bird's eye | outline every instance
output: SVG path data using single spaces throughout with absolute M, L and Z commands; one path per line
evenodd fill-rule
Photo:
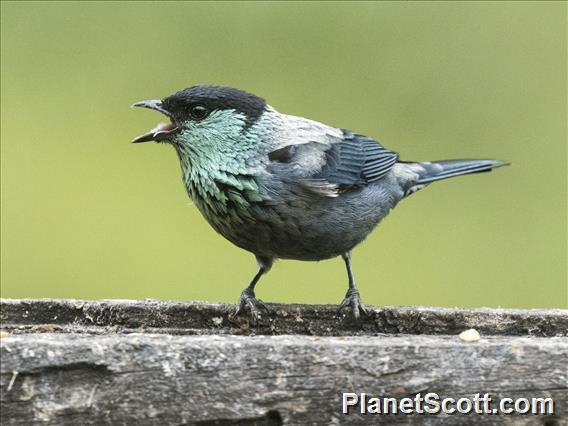
M 200 105 L 196 105 L 191 107 L 190 111 L 190 115 L 192 119 L 197 121 L 202 120 L 208 116 L 209 112 L 204 106 Z

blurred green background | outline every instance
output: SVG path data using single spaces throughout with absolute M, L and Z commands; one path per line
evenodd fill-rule
M 372 136 L 410 161 L 483 156 L 510 160 L 514 165 L 495 172 L 438 183 L 404 201 L 354 253 L 353 265 L 366 304 L 515 307 L 567 307 L 566 198 L 566 3 L 350 3 L 2 2 L 1 27 L 1 296 L 12 297 L 196 299 L 234 302 L 256 269 L 253 256 L 217 236 L 186 197 L 176 156 L 172 148 L 153 144 L 133 145 L 128 142 L 163 119 L 157 113 L 128 108 L 134 101 L 162 97 L 196 83 L 232 85 L 260 95 L 281 112 L 300 115 Z M 269 302 L 339 303 L 346 292 L 346 277 L 341 259 L 315 263 L 280 261 L 260 284 L 256 295 Z

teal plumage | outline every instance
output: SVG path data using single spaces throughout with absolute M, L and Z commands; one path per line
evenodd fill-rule
M 189 195 L 206 218 L 215 228 L 224 226 L 228 222 L 241 223 L 246 220 L 252 220 L 249 209 L 252 203 L 256 203 L 271 199 L 268 195 L 262 191 L 258 181 L 265 165 L 261 159 L 261 136 L 253 131 L 243 135 L 242 131 L 246 118 L 241 114 L 236 114 L 229 111 L 214 111 L 210 117 L 212 125 L 223 130 L 217 132 L 197 126 L 191 121 L 185 122 L 177 138 L 188 143 L 174 144 L 181 165 L 183 180 Z M 200 144 L 191 144 L 192 140 L 199 140 Z

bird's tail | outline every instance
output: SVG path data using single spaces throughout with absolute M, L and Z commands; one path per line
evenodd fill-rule
M 421 167 L 418 180 L 415 183 L 415 185 L 425 185 L 435 181 L 441 180 L 467 174 L 486 172 L 496 168 L 510 164 L 503 161 L 487 159 L 459 159 L 457 160 L 448 160 L 418 163 Z
M 457 160 L 448 160 L 428 162 L 403 162 L 412 173 L 413 177 L 402 185 L 405 189 L 405 197 L 423 188 L 433 182 L 463 175 L 490 171 L 495 168 L 510 164 L 504 161 L 485 159 L 470 159 L 468 160 L 461 159 Z

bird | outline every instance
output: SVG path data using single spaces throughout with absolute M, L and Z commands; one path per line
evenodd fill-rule
M 133 139 L 132 143 L 155 142 L 172 145 L 179 158 L 183 183 L 188 194 L 208 223 L 220 234 L 235 245 L 254 254 L 259 268 L 240 296 L 232 316 L 248 315 L 254 324 L 269 309 L 255 294 L 256 285 L 278 258 L 313 262 L 342 256 L 347 272 L 348 289 L 338 311 L 348 308 L 356 320 L 368 314 L 356 284 L 351 264 L 351 255 L 354 248 L 361 243 L 401 200 L 434 182 L 463 175 L 488 171 L 509 164 L 504 161 L 489 159 L 465 159 L 419 162 L 401 160 L 398 153 L 388 149 L 374 139 L 346 129 L 338 128 L 302 117 L 280 113 L 259 96 L 239 89 L 217 85 L 193 85 L 164 98 L 137 102 L 131 106 L 157 110 L 170 120 Z

